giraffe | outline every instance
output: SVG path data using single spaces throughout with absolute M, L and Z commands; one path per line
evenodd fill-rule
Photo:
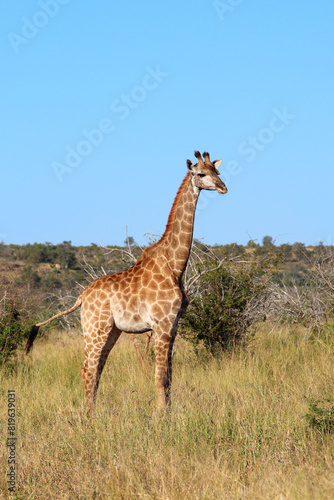
M 118 339 L 122 331 L 132 334 L 154 331 L 156 360 L 155 367 L 155 379 L 158 408 L 164 409 L 169 405 L 172 379 L 172 353 L 179 320 L 189 303 L 181 281 L 188 261 L 192 242 L 195 211 L 199 195 L 202 190 L 215 190 L 223 195 L 228 190 L 219 176 L 218 169 L 222 160 L 211 161 L 208 153 L 195 151 L 196 163 L 186 160 L 188 171 L 179 188 L 170 211 L 165 231 L 159 241 L 144 250 L 143 254 L 133 266 L 124 271 L 98 278 L 85 288 L 71 308 L 33 326 L 26 347 L 26 354 L 30 351 L 40 326 L 44 325 L 63 315 L 69 314 L 81 306 L 81 320 L 84 337 L 85 359 L 80 373 L 84 386 L 88 415 L 93 411 L 101 375 L 108 356 Z

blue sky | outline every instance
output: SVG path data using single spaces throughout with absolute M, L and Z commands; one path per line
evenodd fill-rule
M 212 159 L 222 158 L 221 175 L 229 190 L 225 196 L 201 192 L 193 234 L 208 244 L 246 243 L 251 238 L 261 242 L 264 234 L 277 238 L 277 244 L 298 242 L 334 244 L 333 201 L 334 172 L 333 165 L 334 3 L 329 1 L 267 0 L 185 1 L 181 2 L 131 1 L 126 2 L 58 0 L 30 0 L 26 2 L 3 2 L 0 7 L 0 19 L 2 76 L 0 80 L 1 124 L 0 156 L 1 160 L 0 239 L 7 243 L 60 242 L 70 239 L 75 246 L 94 243 L 123 244 L 127 230 L 141 245 L 146 243 L 145 233 L 162 234 L 176 192 L 186 172 L 186 158 L 194 159 L 193 149 L 208 150 Z

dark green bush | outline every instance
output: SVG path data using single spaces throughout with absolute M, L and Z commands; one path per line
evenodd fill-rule
M 324 434 L 330 433 L 334 431 L 334 402 L 329 399 L 323 399 L 325 400 L 308 401 L 309 408 L 309 412 L 305 416 L 306 419 L 310 427 L 316 428 L 320 432 Z
M 10 300 L 4 304 L 2 308 L 0 322 L 0 361 L 1 365 L 7 365 L 14 362 L 14 358 L 19 349 L 23 347 L 32 325 L 31 322 L 27 322 L 26 315 L 21 313 L 13 300 Z
M 201 343 L 212 353 L 218 352 L 222 349 L 226 350 L 242 342 L 249 327 L 264 318 L 264 302 L 269 289 L 272 277 L 277 265 L 277 256 L 273 255 L 259 261 L 241 262 L 225 261 L 221 267 L 202 276 L 200 290 L 196 297 L 191 303 L 180 325 L 180 332 L 192 343 L 196 346 Z
M 32 288 L 37 288 L 40 286 L 41 282 L 41 276 L 33 269 L 31 265 L 29 265 L 24 268 L 20 277 L 19 282 L 20 284 L 29 286 Z
M 9 284 L 0 284 L 0 366 L 11 367 L 15 365 L 17 353 L 23 349 L 31 327 L 36 320 L 36 313 L 41 304 L 40 296 L 33 294 L 24 286 L 19 287 L 16 282 L 9 282 Z

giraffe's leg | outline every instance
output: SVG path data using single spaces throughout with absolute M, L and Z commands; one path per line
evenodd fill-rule
M 172 359 L 173 347 L 177 331 L 177 322 L 174 325 L 170 326 L 168 330 L 161 325 L 158 326 L 155 330 L 155 340 L 156 362 L 155 380 L 158 396 L 158 408 L 163 409 L 170 404 L 170 394 L 172 379 Z
M 84 384 L 86 401 L 88 413 L 91 413 L 94 407 L 96 396 L 101 375 L 108 356 L 111 350 L 120 336 L 121 332 L 114 324 L 110 330 L 110 326 L 96 331 L 96 336 L 92 339 L 91 335 L 88 343 L 86 341 L 85 352 L 85 360 L 80 374 Z
M 146 335 L 147 335 L 146 339 L 145 348 L 144 353 L 145 351 L 145 356 L 147 364 L 149 364 L 148 351 L 149 346 L 152 335 L 152 332 L 147 332 Z
M 137 342 L 136 338 L 134 334 L 132 334 L 132 338 L 137 355 L 137 356 L 143 372 L 146 376 L 147 374 L 147 370 L 142 356 L 139 348 Z

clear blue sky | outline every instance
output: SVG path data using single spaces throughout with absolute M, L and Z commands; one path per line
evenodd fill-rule
M 0 99 L 1 103 L 0 179 L 1 191 L 0 239 L 7 243 L 60 242 L 70 239 L 74 245 L 96 244 L 122 244 L 127 230 L 141 244 L 146 243 L 145 232 L 163 233 L 174 196 L 186 172 L 186 158 L 194 159 L 193 149 L 208 150 L 212 159 L 223 158 L 221 173 L 229 191 L 225 196 L 201 193 L 195 224 L 195 236 L 208 244 L 247 243 L 250 237 L 261 242 L 264 235 L 278 236 L 277 243 L 294 242 L 334 244 L 333 200 L 334 196 L 334 91 L 334 3 L 330 1 L 280 0 L 175 1 L 165 2 L 131 0 L 127 2 L 58 0 L 31 0 L 24 2 L 2 2 L 0 7 L 1 55 Z

